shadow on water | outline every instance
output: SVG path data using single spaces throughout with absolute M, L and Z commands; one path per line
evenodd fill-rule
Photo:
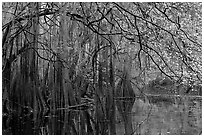
M 19 112 L 17 111 L 8 112 L 4 111 L 3 113 L 2 120 L 3 120 L 2 125 L 2 134 L 5 135 L 57 135 L 74 134 L 78 134 L 75 125 L 74 127 L 75 123 L 73 120 L 75 114 L 75 118 L 77 113 L 66 110 L 57 110 L 52 112 L 49 110 L 46 112 L 40 112 L 40 111 L 36 113 L 32 111 L 28 110 L 19 110 Z
M 34 119 L 33 112 L 28 113 L 24 112 L 18 113 L 14 111 L 15 112 L 13 112 L 9 114 L 4 114 L 2 120 L 3 118 L 2 127 L 3 127 L 2 134 L 5 135 L 33 135 L 44 134 L 48 134 L 48 132 L 45 132 L 45 130 L 49 122 L 49 114 L 47 113 L 43 115 L 42 113 L 37 113 L 37 115 L 36 119 Z

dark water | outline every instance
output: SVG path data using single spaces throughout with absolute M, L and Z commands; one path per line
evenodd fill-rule
M 9 113 L 4 113 L 2 119 L 2 125 L 3 131 L 2 129 L 3 134 L 18 135 L 29 135 L 42 134 L 41 131 L 48 123 L 49 116 L 48 115 L 44 115 L 41 113 L 36 113 L 37 115 L 35 119 L 34 117 L 34 113 L 32 112 L 23 112 L 25 111 L 19 112 L 13 111 Z
M 4 111 L 2 115 L 2 129 L 3 135 L 53 135 L 76 134 L 94 134 L 93 130 L 94 126 L 93 121 L 92 121 L 86 117 L 93 115 L 87 110 L 82 110 L 74 111 L 62 110 L 50 111 L 50 110 L 35 112 L 33 110 L 24 108 L 18 111 L 8 111 Z M 166 122 L 165 126 L 170 122 L 169 120 L 172 116 L 174 121 L 175 119 L 175 124 L 169 125 L 169 129 L 172 126 L 177 125 L 179 120 L 179 128 L 182 126 L 183 129 L 180 129 L 188 134 L 200 134 L 202 131 L 202 111 L 201 100 L 189 100 L 186 106 L 182 108 L 177 109 L 171 106 L 165 110 L 161 105 L 161 108 L 155 107 L 158 110 L 153 110 L 152 116 L 150 117 L 149 121 L 143 124 L 143 131 L 141 128 L 141 134 L 157 134 L 157 131 L 153 131 L 154 129 L 150 126 L 160 125 L 158 124 L 161 120 L 161 117 L 157 116 L 158 113 L 163 113 L 162 116 L 166 117 L 168 116 L 167 120 L 162 120 L 162 121 Z M 116 125 L 118 134 L 124 134 L 120 132 L 125 130 L 119 128 L 124 128 L 121 121 L 121 123 Z M 140 120 L 144 119 L 147 112 L 144 111 L 142 115 L 142 108 L 141 111 L 141 115 L 137 115 L 142 119 Z M 84 126 L 79 126 L 81 122 L 85 122 Z M 168 129 L 162 129 L 164 133 L 165 132 L 169 132 Z M 137 126 L 137 123 L 133 123 L 133 126 Z M 178 120 L 174 118 L 175 117 L 179 117 Z M 179 134 L 182 132 L 175 131 Z M 180 104 L 179 108 L 180 106 L 185 104 Z M 152 131 L 148 131 L 151 129 Z M 174 133 L 169 133 L 172 134 Z
M 45 111 L 40 111 L 36 112 L 31 110 L 27 110 L 25 111 L 21 109 L 22 110 L 18 112 L 16 111 L 11 111 L 11 113 L 5 113 L 4 111 L 2 118 L 3 120 L 2 125 L 2 129 L 3 135 L 58 135 L 75 134 L 73 135 L 82 134 L 93 134 L 93 131 L 91 126 L 87 124 L 90 119 L 86 118 L 91 115 L 89 110 L 72 110 L 72 111 L 64 109 L 52 111 L 49 110 Z M 81 125 L 85 125 L 83 130 Z M 83 121 L 83 124 L 79 124 L 82 123 Z

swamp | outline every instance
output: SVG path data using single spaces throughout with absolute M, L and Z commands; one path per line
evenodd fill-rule
M 202 2 L 85 2 L 2 2 L 2 135 L 9 135 L 198 135 L 202 134 Z

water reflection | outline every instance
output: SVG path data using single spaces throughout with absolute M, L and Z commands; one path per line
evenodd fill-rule
M 15 111 L 3 110 L 2 120 L 3 134 L 12 135 L 60 135 L 75 134 L 73 135 L 82 134 L 80 135 L 89 134 L 94 134 L 94 130 L 95 126 L 93 126 L 94 122 L 90 112 L 89 110 L 77 110 L 69 111 L 65 109 L 52 111 L 48 110 L 44 110 L 36 112 L 29 109 L 22 109 L 22 108 Z M 200 121 L 196 117 L 197 117 L 197 113 L 201 113 L 201 107 L 202 109 L 201 103 L 202 105 L 201 100 L 189 100 L 187 114 L 188 112 L 188 117 L 186 123 L 191 124 L 186 127 L 190 130 L 192 130 L 189 128 L 199 129 L 203 127 L 196 127 Z M 117 128 L 124 128 L 123 126 L 118 125 Z M 203 118 L 200 115 L 200 120 Z M 118 129 L 116 130 L 119 131 Z M 197 129 L 196 132 L 198 131 Z M 197 134 L 199 133 L 194 133 Z

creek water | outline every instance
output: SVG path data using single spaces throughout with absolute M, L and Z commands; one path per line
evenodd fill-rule
M 187 102 L 178 104 L 171 105 L 167 105 L 164 103 L 158 104 L 154 104 L 148 103 L 141 101 L 136 101 L 132 111 L 133 127 L 135 134 L 200 134 L 202 131 L 202 106 L 201 99 L 197 99 L 190 100 L 190 98 Z M 73 134 L 94 134 L 93 129 L 85 130 L 84 131 L 80 129 L 76 126 L 80 121 L 81 115 L 88 114 L 89 112 L 85 110 L 75 111 L 75 112 L 64 110 L 51 111 L 41 112 L 32 112 L 30 109 L 18 111 L 13 111 L 9 113 L 2 113 L 2 134 L 13 135 L 51 135 L 58 134 L 56 135 Z M 124 134 L 124 127 L 123 123 L 119 117 L 118 115 L 117 121 L 121 121 L 116 123 L 117 130 L 117 134 Z M 149 112 L 151 107 L 151 114 Z M 92 128 L 94 127 L 92 122 Z

